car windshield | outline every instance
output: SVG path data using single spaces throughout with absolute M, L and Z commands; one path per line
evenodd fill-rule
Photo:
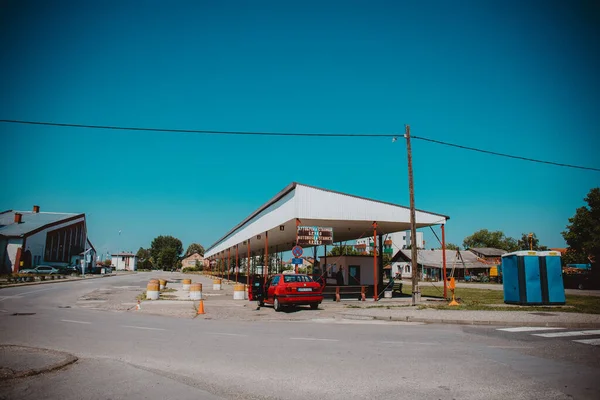
M 284 275 L 284 281 L 285 283 L 296 282 L 313 282 L 312 278 L 306 275 Z

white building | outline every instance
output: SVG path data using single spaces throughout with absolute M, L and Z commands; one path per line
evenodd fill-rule
M 397 254 L 397 252 L 403 249 L 407 249 L 411 244 L 410 231 L 402 231 L 383 235 L 384 244 L 391 247 L 393 251 L 391 255 L 392 257 Z M 356 240 L 355 249 L 361 252 L 370 253 L 372 250 L 373 236 L 361 238 Z M 417 240 L 416 239 L 417 248 L 422 249 L 425 245 L 423 236 L 423 232 L 417 230 L 416 234 Z M 377 240 L 375 242 L 377 247 L 378 245 Z M 390 240 L 392 244 L 388 244 Z
M 41 265 L 47 265 L 57 267 L 63 267 L 71 265 L 80 265 L 83 258 L 86 270 L 94 266 L 96 255 L 95 249 L 87 237 L 87 230 L 85 214 L 41 212 L 39 206 L 33 206 L 33 211 L 17 211 L 11 210 L 0 212 L 0 273 L 14 273 L 22 269 L 31 268 Z
M 123 252 L 121 253 L 111 255 L 112 258 L 111 265 L 113 267 L 117 270 L 122 270 L 137 271 L 137 256 L 132 253 Z

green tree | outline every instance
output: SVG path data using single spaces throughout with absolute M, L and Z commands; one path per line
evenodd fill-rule
M 350 245 L 342 245 L 340 246 L 335 246 L 329 251 L 328 252 L 328 256 L 353 255 L 360 255 L 361 253 L 357 250 L 356 250 L 354 246 Z
M 547 246 L 543 246 L 539 244 L 539 240 L 535 233 L 526 234 L 528 233 L 523 233 L 520 240 L 518 240 L 517 245 L 519 250 L 526 250 L 543 251 L 548 250 Z
M 150 258 L 151 256 L 150 250 L 149 249 L 145 249 L 141 247 L 140 247 L 136 254 L 136 257 L 140 260 L 146 260 Z
M 517 241 L 513 237 L 508 237 L 501 231 L 497 231 L 491 232 L 486 229 L 482 229 L 469 236 L 464 239 L 463 246 L 465 249 L 472 248 L 478 248 L 485 247 L 501 249 L 508 251 L 514 251 L 518 249 Z
M 104 266 L 106 267 L 110 267 L 112 263 L 112 260 L 110 259 L 105 259 L 103 263 Z
M 592 273 L 596 282 L 600 281 L 600 188 L 592 188 L 585 199 L 587 206 L 583 206 L 577 209 L 575 215 L 569 219 L 569 225 L 566 226 L 567 230 L 561 233 L 569 247 L 567 251 L 566 261 L 577 263 L 592 263 Z
M 156 268 L 172 268 L 176 267 L 178 258 L 183 253 L 183 246 L 180 240 L 171 236 L 158 236 L 152 241 L 150 249 L 149 249 L 151 257 Z
M 175 248 L 170 247 L 166 247 L 161 250 L 158 257 L 158 266 L 164 270 L 171 269 L 175 269 L 178 265 L 178 255 Z
M 189 256 L 195 253 L 197 253 L 200 255 L 204 256 L 205 251 L 204 247 L 200 244 L 196 243 L 191 243 L 188 247 L 185 253 L 184 258 Z

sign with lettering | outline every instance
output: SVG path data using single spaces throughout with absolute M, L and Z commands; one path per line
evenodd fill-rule
M 305 226 L 298 226 L 298 245 L 302 246 L 306 246 L 329 245 L 333 245 L 333 228 L 329 227 Z

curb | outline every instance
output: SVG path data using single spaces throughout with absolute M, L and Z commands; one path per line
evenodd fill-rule
M 387 317 L 377 316 L 357 316 L 342 314 L 343 318 L 364 320 L 368 319 L 386 321 L 416 322 L 434 324 L 472 325 L 487 326 L 523 326 L 525 325 L 535 327 L 551 327 L 574 328 L 600 328 L 600 323 L 569 322 L 549 322 L 515 321 L 481 320 L 468 320 L 446 319 L 438 319 L 411 317 L 410 316 L 402 317 L 395 317 L 391 316 Z
M 79 360 L 78 358 L 68 353 L 52 350 L 47 349 L 30 347 L 26 346 L 12 345 L 0 345 L 0 348 L 15 348 L 39 352 L 43 352 L 48 353 L 55 355 L 59 355 L 64 357 L 64 360 L 60 361 L 56 363 L 43 368 L 25 370 L 14 374 L 5 378 L 0 378 L 0 381 L 7 381 L 20 378 L 37 375 L 39 374 L 53 371 L 74 363 Z
M 31 286 L 45 284 L 59 283 L 70 282 L 83 281 L 93 279 L 107 278 L 113 276 L 118 276 L 116 275 L 102 275 L 98 276 L 94 276 L 89 278 L 80 278 L 70 279 L 68 278 L 60 280 L 41 281 L 11 284 L 4 285 L 0 286 L 0 290 L 7 288 L 16 287 Z

